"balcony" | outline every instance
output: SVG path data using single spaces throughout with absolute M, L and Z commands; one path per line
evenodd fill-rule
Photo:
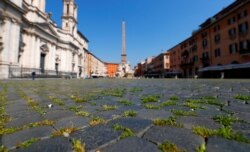
M 182 61 L 180 65 L 182 68 L 189 67 L 194 65 L 194 62 L 192 61 L 188 62 L 186 61 Z
M 239 51 L 240 55 L 245 56 L 246 56 L 250 55 L 250 49 L 242 49 Z
M 200 58 L 201 62 L 204 64 L 209 63 L 209 57 L 207 56 L 202 56 L 204 57 Z

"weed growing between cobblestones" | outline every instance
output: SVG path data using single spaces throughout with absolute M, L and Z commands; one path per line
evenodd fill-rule
M 2 135 L 11 134 L 24 129 L 23 127 L 11 128 L 13 127 L 9 128 L 2 128 L 0 131 L 0 135 Z
M 167 119 L 155 119 L 153 123 L 155 124 L 153 125 L 160 126 L 173 126 L 182 128 L 184 126 L 181 124 L 176 122 L 176 118 L 172 116 Z
M 184 106 L 194 109 L 206 109 L 206 108 L 195 103 L 189 102 L 187 102 L 183 104 Z
M 228 116 L 223 115 L 219 116 L 220 115 L 213 117 L 213 121 L 214 120 L 219 123 L 226 127 L 229 126 L 230 126 L 234 123 L 240 121 L 238 119 L 231 117 L 233 116 L 226 115 Z
M 122 115 L 125 117 L 135 117 L 137 114 L 138 113 L 132 110 L 127 110 L 129 111 L 125 111 Z
M 134 130 L 133 132 L 130 128 L 127 128 L 119 124 L 114 124 L 113 127 L 114 130 L 118 131 L 122 131 L 122 134 L 120 135 L 120 139 L 123 139 L 128 137 L 135 136 Z
M 197 114 L 195 112 L 191 111 L 175 110 L 171 110 L 172 113 L 177 116 L 197 116 Z
M 68 107 L 69 110 L 76 113 L 80 111 L 82 108 L 82 106 L 80 105 L 78 106 L 72 106 Z
M 194 126 L 192 129 L 194 133 L 203 137 L 206 139 L 211 136 L 215 135 L 231 140 L 235 140 L 240 142 L 249 143 L 250 143 L 250 140 L 242 135 L 243 134 L 233 132 L 232 128 L 230 127 L 224 127 L 220 128 L 217 130 L 212 130 L 205 127 L 199 126 Z
M 42 139 L 38 138 L 32 138 L 29 140 L 25 141 L 21 143 L 16 146 L 17 149 L 22 148 L 27 148 L 34 143 L 39 141 Z
M 68 128 L 63 128 L 52 133 L 52 136 L 55 137 L 60 136 L 69 137 L 70 134 L 78 130 L 79 129 L 74 127 L 70 127 Z
M 32 109 L 33 109 L 40 114 L 43 115 L 46 113 L 45 110 L 38 106 L 40 105 L 33 100 L 34 99 L 29 98 L 27 101 L 28 105 L 32 107 Z
M 175 101 L 179 100 L 179 97 L 177 96 L 172 96 L 168 99 Z
M 206 97 L 202 97 L 201 99 L 189 99 L 185 102 L 195 105 L 196 104 L 208 104 L 217 106 L 221 106 L 220 107 L 224 105 L 218 101 L 217 98 L 210 96 L 212 97 L 208 96 L 204 96 Z
M 142 102 L 143 103 L 156 102 L 158 102 L 160 98 L 160 95 L 148 95 L 150 96 L 143 97 L 141 98 Z
M 201 136 L 206 139 L 211 136 L 215 135 L 216 134 L 216 130 L 214 130 L 201 126 L 193 126 L 193 128 L 192 129 L 194 133 Z
M 83 97 L 80 97 L 77 95 L 71 95 L 71 99 L 77 103 L 83 103 L 88 101 Z
M 248 95 L 242 95 L 238 94 L 233 97 L 236 99 L 238 99 L 244 101 L 246 104 L 248 100 L 249 101 L 250 100 L 250 96 Z
M 206 152 L 206 147 L 205 143 L 202 143 L 196 150 L 196 152 Z
M 159 144 L 159 149 L 163 152 L 185 152 L 185 150 L 181 150 L 177 147 L 178 146 L 174 144 L 167 141 L 168 142 L 165 142 L 160 145 Z
M 250 140 L 242 135 L 241 133 L 237 133 L 233 132 L 232 128 L 230 127 L 224 127 L 220 128 L 217 132 L 217 135 L 225 138 L 231 140 L 235 140 L 241 142 L 250 143 Z
M 60 99 L 56 97 L 50 96 L 49 95 L 49 99 L 54 103 L 60 106 L 62 106 L 66 104 Z
M 0 148 L 0 152 L 9 152 L 9 150 L 3 145 L 1 145 Z
M 176 105 L 178 104 L 174 101 L 169 100 L 169 101 L 162 102 L 160 105 L 162 107 L 164 107 Z
M 207 104 L 218 106 L 222 107 L 223 105 L 223 104 L 219 102 L 217 98 L 212 96 L 204 96 L 204 98 L 203 96 L 201 100 L 203 100 L 201 101 Z
M 80 140 L 73 140 L 73 151 L 76 152 L 85 152 L 86 151 L 85 149 L 85 145 L 83 142 L 82 144 Z
M 86 117 L 90 116 L 90 113 L 86 111 L 79 111 L 75 113 L 77 114 L 75 115 Z
M 43 121 L 31 123 L 27 125 L 25 125 L 21 127 L 17 127 L 3 128 L 0 130 L 0 135 L 3 135 L 15 133 L 15 132 L 23 130 L 29 128 L 37 127 L 42 126 L 51 126 L 55 123 L 53 121 L 47 120 L 43 120 Z
M 147 109 L 156 109 L 156 110 L 160 109 L 160 106 L 156 106 L 151 104 L 144 104 L 144 107 Z
M 107 105 L 102 105 L 102 109 L 105 111 L 108 111 L 117 109 L 117 106 Z
M 134 87 L 130 89 L 129 92 L 135 93 L 143 91 L 143 89 L 138 87 Z
M 91 118 L 93 119 L 89 122 L 90 126 L 94 126 L 98 125 L 103 124 L 106 122 L 103 118 L 97 117 L 93 117 L 95 118 Z
M 46 112 L 43 108 L 39 106 L 39 104 L 35 102 L 32 98 L 28 97 L 22 90 L 18 89 L 17 92 L 27 103 L 33 110 L 42 115 L 44 115 Z
M 119 100 L 118 102 L 125 106 L 130 106 L 134 104 L 130 101 L 126 100 Z
M 9 122 L 12 119 L 6 114 L 5 109 L 4 107 L 7 101 L 7 95 L 8 87 L 9 86 L 5 85 L 4 84 L 3 89 L 0 93 L 0 136 L 2 132 L 3 133 L 5 129 L 5 124 Z
M 126 89 L 116 88 L 112 89 L 107 89 L 103 91 L 102 92 L 101 94 L 105 96 L 110 96 L 119 97 L 123 97 L 126 92 Z

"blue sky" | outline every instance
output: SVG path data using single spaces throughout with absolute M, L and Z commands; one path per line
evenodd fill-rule
M 78 7 L 78 28 L 90 41 L 89 46 L 89 50 L 102 60 L 108 62 L 120 62 L 121 58 L 121 23 L 123 19 L 126 21 L 127 47 L 127 51 L 128 61 L 134 66 L 139 62 L 150 56 L 154 56 L 174 46 L 191 35 L 192 31 L 198 29 L 198 26 L 207 19 L 233 2 L 235 0 L 76 0 Z M 47 0 L 47 11 L 52 13 L 52 19 L 61 27 L 62 4 L 62 0 Z

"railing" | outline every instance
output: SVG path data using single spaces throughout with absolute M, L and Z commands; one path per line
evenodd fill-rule
M 32 68 L 28 68 L 12 66 L 9 66 L 9 78 L 31 78 L 32 76 L 32 72 L 35 72 L 35 77 L 40 78 L 65 78 L 63 77 L 72 78 L 77 78 L 77 73 L 73 72 L 67 72 L 52 70 L 47 70 Z
M 190 61 L 192 62 L 183 62 L 185 61 L 181 62 L 180 66 L 183 67 L 193 66 L 194 64 L 194 62 Z
M 250 55 L 250 49 L 243 49 L 238 52 L 242 55 Z
M 203 64 L 204 63 L 208 63 L 209 61 L 209 57 L 203 57 L 201 58 L 200 58 Z

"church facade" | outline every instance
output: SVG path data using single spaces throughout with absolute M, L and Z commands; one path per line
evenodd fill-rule
M 98 58 L 88 50 L 88 39 L 77 29 L 77 6 L 74 0 L 63 0 L 62 28 L 59 28 L 51 19 L 51 15 L 45 12 L 46 0 L 1 0 L 0 3 L 0 79 L 3 79 L 17 77 L 26 77 L 30 76 L 32 72 L 35 72 L 37 76 L 60 77 L 66 76 L 77 77 L 90 77 L 93 73 L 104 77 L 106 71 L 104 62 Z

